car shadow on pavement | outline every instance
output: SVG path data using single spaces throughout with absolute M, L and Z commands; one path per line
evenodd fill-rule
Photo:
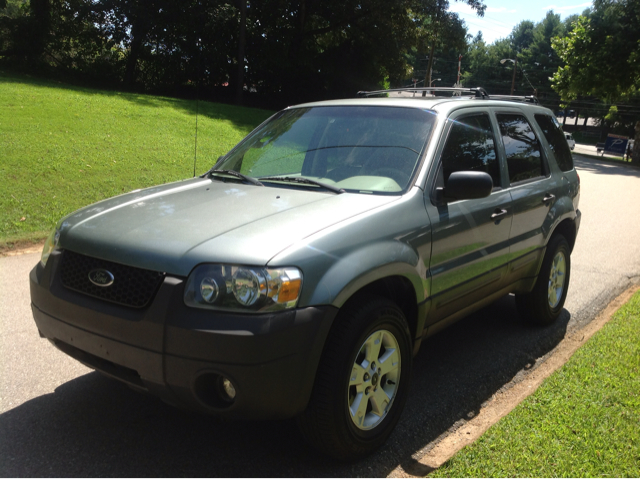
M 579 170 L 586 170 L 595 174 L 614 175 L 640 178 L 640 168 L 633 164 L 627 162 L 600 160 L 585 157 L 577 155 L 579 156 L 574 156 L 574 165 Z
M 400 464 L 409 470 L 426 447 L 445 432 L 477 414 L 483 405 L 499 390 L 520 377 L 564 338 L 570 315 L 566 309 L 554 325 L 544 328 L 529 326 L 518 319 L 512 295 L 507 296 L 424 342 L 415 362 L 410 396 L 398 427 L 380 450 L 364 460 L 351 464 L 327 460 L 304 443 L 293 420 L 257 422 L 224 422 L 171 407 L 154 398 L 136 393 L 120 383 L 93 372 L 60 385 L 54 393 L 40 396 L 0 415 L 0 476 L 37 476 L 170 476 L 249 477 L 256 476 L 309 477 L 386 476 Z

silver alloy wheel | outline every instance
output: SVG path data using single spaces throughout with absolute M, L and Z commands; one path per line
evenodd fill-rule
M 375 427 L 384 419 L 392 404 L 398 390 L 401 368 L 400 349 L 396 337 L 387 330 L 378 330 L 369 336 L 361 346 L 353 365 L 347 393 L 347 402 L 351 419 L 356 427 L 362 430 L 369 430 Z
M 549 279 L 548 294 L 548 300 L 549 306 L 553 309 L 558 305 L 562 297 L 565 285 L 566 269 L 566 261 L 564 253 L 558 250 L 552 262 Z

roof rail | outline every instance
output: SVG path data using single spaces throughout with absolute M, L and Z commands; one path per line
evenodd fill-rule
M 360 97 L 367 97 L 381 95 L 396 92 L 406 92 L 423 93 L 423 96 L 428 93 L 444 92 L 448 92 L 474 96 L 477 98 L 489 99 L 488 93 L 483 88 L 479 87 L 474 88 L 448 87 L 405 87 L 400 88 L 372 91 L 360 91 L 356 94 Z
M 489 95 L 484 88 L 479 87 L 471 88 L 449 87 L 404 87 L 400 88 L 372 91 L 360 91 L 357 93 L 358 97 L 364 97 L 377 96 L 385 94 L 397 92 L 422 93 L 424 97 L 427 93 L 450 92 L 455 96 L 456 92 L 458 96 L 467 95 L 480 99 L 489 99 L 539 104 L 538 99 L 534 96 L 495 95 Z
M 526 103 L 539 104 L 538 98 L 534 96 L 526 96 L 504 95 L 492 95 L 492 99 L 502 100 L 507 101 L 511 101 L 522 102 Z

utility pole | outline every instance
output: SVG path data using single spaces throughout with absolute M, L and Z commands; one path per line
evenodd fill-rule
M 238 56 L 237 60 L 238 62 L 237 74 L 236 95 L 236 105 L 243 105 L 244 75 L 245 69 L 244 56 L 245 58 L 246 18 L 246 10 L 247 4 L 246 0 L 239 0 L 238 5 L 240 12 L 240 23 L 239 21 L 240 32 L 238 44 Z
M 514 64 L 512 80 L 511 91 L 510 95 L 513 96 L 515 83 L 515 79 L 517 62 L 517 53 L 515 59 Z
M 433 67 L 433 60 L 434 62 L 433 53 L 434 49 L 432 44 L 431 53 L 431 54 L 427 56 L 428 63 L 424 83 L 425 86 L 430 86 L 431 84 L 431 78 Z M 422 92 L 422 97 L 426 96 L 427 91 L 426 90 Z
M 432 33 L 430 52 L 428 57 L 429 61 L 425 78 L 425 86 L 429 86 L 431 83 L 431 76 L 433 67 L 435 46 L 438 38 L 439 30 L 443 15 L 444 15 L 446 10 L 445 6 L 449 3 L 444 0 L 436 0 L 436 13 L 434 25 Z M 426 89 L 422 96 L 426 96 Z

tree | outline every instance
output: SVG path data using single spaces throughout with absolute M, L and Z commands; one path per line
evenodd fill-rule
M 415 30 L 415 43 L 405 54 L 406 62 L 410 65 L 412 72 L 411 79 L 423 78 L 416 86 L 433 82 L 433 86 L 452 86 L 457 80 L 457 67 L 459 55 L 465 53 L 467 48 L 467 29 L 463 21 L 458 15 L 446 12 L 440 16 L 439 25 L 436 25 L 436 19 L 425 10 L 421 13 L 412 11 L 413 24 L 418 26 Z M 436 84 L 434 78 L 440 78 L 440 83 Z M 402 78 L 404 84 L 407 78 Z
M 533 22 L 528 20 L 524 20 L 514 27 L 509 37 L 511 41 L 512 46 L 516 51 L 520 52 L 529 47 L 532 42 L 533 44 L 535 25 Z
M 91 83 L 173 95 L 193 95 L 196 84 L 201 97 L 229 101 L 234 99 L 272 108 L 303 101 L 352 96 L 358 91 L 404 81 L 427 55 L 434 61 L 435 53 L 453 63 L 463 48 L 466 29 L 458 16 L 445 13 L 449 0 L 263 0 L 256 2 L 249 0 L 53 0 L 0 0 L 0 7 L 6 2 L 8 7 L 24 1 L 21 14 L 11 18 L 0 15 L 0 61 L 7 66 L 12 62 L 28 69 L 30 60 L 39 61 L 48 74 L 63 75 Z M 480 13 L 485 7 L 481 0 L 461 0 Z M 39 35 L 31 35 L 36 28 Z
M 484 86 L 492 93 L 509 94 L 515 66 L 512 62 L 500 63 L 501 59 L 510 59 L 519 61 L 515 67 L 516 83 L 515 93 L 521 95 L 532 95 L 536 92 L 544 98 L 551 90 L 549 76 L 561 65 L 561 60 L 551 46 L 551 39 L 556 36 L 563 36 L 567 34 L 567 25 L 560 20 L 560 16 L 549 11 L 543 20 L 536 24 L 527 20 L 519 22 L 508 37 L 487 45 L 480 34 L 470 44 L 467 53 L 466 71 L 463 77 L 466 85 L 473 86 Z
M 564 37 L 566 33 L 566 25 L 561 21 L 560 16 L 552 11 L 549 11 L 541 22 L 537 23 L 531 31 L 530 42 L 522 49 L 521 60 L 521 64 L 526 76 L 527 81 L 531 90 L 536 89 L 540 97 L 548 94 L 551 90 L 550 76 L 562 65 L 562 61 L 556 52 L 552 47 L 552 38 L 557 37 Z
M 579 17 L 571 34 L 567 37 L 554 39 L 553 46 L 564 63 L 553 76 L 553 88 L 560 94 L 563 101 L 571 101 L 582 95 L 596 96 L 608 103 L 631 100 L 640 96 L 640 3 L 636 0 L 595 0 L 593 8 Z M 640 118 L 636 113 L 636 138 L 632 162 L 640 164 Z
M 500 59 L 513 58 L 515 53 L 510 39 L 508 38 L 498 40 L 492 44 L 487 45 L 480 31 L 470 44 L 465 57 L 465 71 L 462 77 L 463 85 L 471 87 L 483 87 L 491 94 L 509 94 L 512 80 L 513 64 L 509 62 L 505 66 L 500 63 Z M 522 74 L 520 68 L 516 79 L 520 81 Z M 516 87 L 516 94 L 520 91 L 520 87 Z
M 554 89 L 566 100 L 576 99 L 578 95 L 591 95 L 609 101 L 627 98 L 640 90 L 640 25 L 637 21 L 640 17 L 640 3 L 635 0 L 595 0 L 593 9 L 586 15 L 581 15 L 578 19 L 572 34 L 566 37 L 554 39 L 553 46 L 564 63 L 554 75 Z
M 447 33 L 462 25 L 462 23 L 458 15 L 447 11 L 449 6 L 449 0 L 434 0 L 433 3 L 429 2 L 425 2 L 425 6 L 427 11 L 427 18 L 423 18 L 423 29 L 427 32 L 427 36 L 429 45 L 428 64 L 425 76 L 425 86 L 431 86 L 431 75 L 433 68 L 434 55 L 435 49 L 439 42 L 441 43 Z M 473 0 L 467 0 L 466 2 L 479 16 L 483 16 L 486 6 L 480 2 Z

